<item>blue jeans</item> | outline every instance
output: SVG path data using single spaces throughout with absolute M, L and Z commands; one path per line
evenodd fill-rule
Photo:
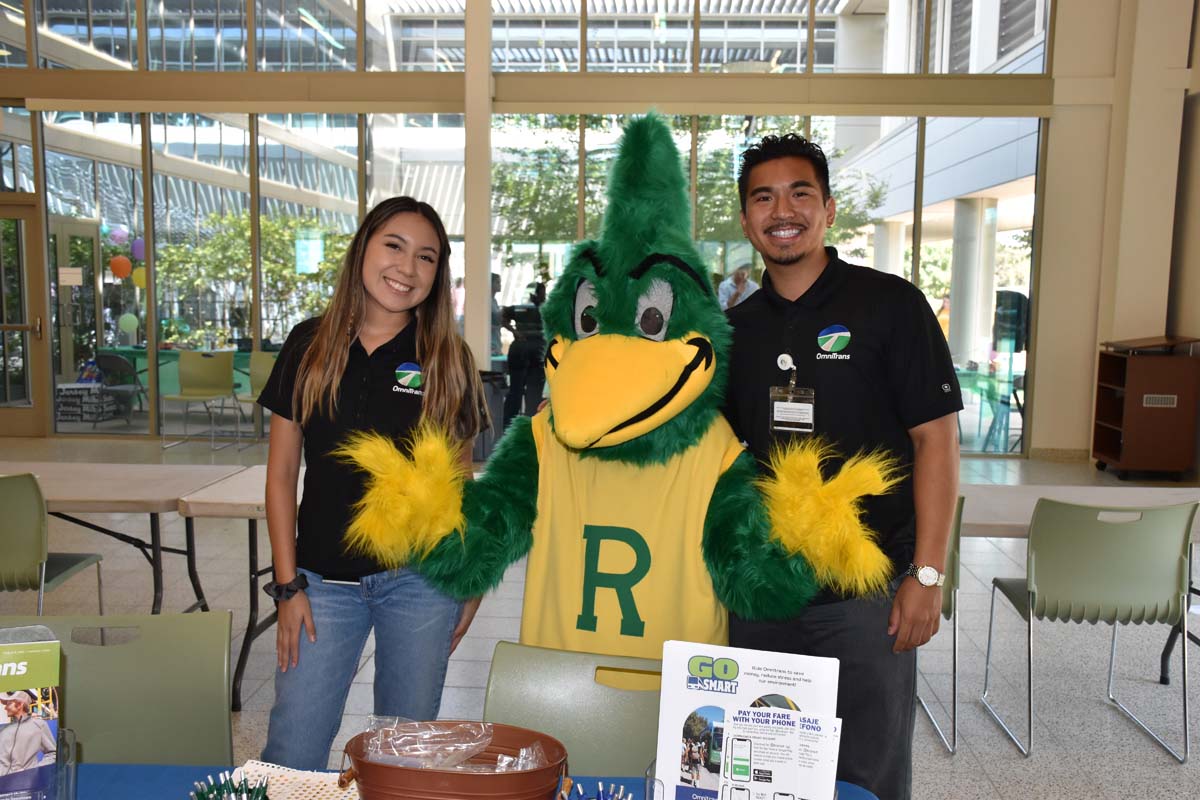
M 375 630 L 374 714 L 425 720 L 437 719 L 453 631 L 461 613 L 462 604 L 430 586 L 420 574 L 405 569 L 363 577 L 360 584 L 325 583 L 318 574 L 301 569 L 308 579 L 308 594 L 318 641 L 311 643 L 303 630 L 300 635 L 297 667 L 275 673 L 275 704 L 271 712 L 264 761 L 302 770 L 325 770 L 356 669 L 371 628 Z

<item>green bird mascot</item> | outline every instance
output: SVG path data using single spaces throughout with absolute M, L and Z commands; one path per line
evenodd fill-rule
M 481 595 L 499 582 L 509 564 L 528 554 L 521 642 L 560 649 L 659 658 L 665 639 L 726 644 L 728 610 L 746 618 L 786 618 L 798 612 L 822 585 L 857 594 L 881 590 L 890 578 L 891 564 L 860 519 L 859 497 L 886 492 L 895 482 L 895 464 L 873 453 L 851 458 L 828 480 L 820 472 L 828 452 L 807 436 L 776 452 L 764 478 L 721 414 L 731 333 L 690 235 L 689 205 L 680 156 L 663 121 L 653 114 L 627 124 L 612 173 L 602 236 L 579 244 L 542 309 L 549 343 L 544 363 L 551 403 L 534 417 L 514 420 L 478 480 L 466 481 L 453 446 L 439 430 L 420 428 L 405 456 L 382 436 L 358 436 L 339 451 L 368 473 L 368 487 L 347 535 L 347 544 L 390 566 L 411 565 L 448 593 L 464 599 Z

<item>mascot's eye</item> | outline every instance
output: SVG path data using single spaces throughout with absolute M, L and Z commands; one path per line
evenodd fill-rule
M 595 312 L 597 300 L 593 284 L 586 280 L 580 283 L 576 293 L 574 317 L 576 336 L 580 339 L 590 336 L 598 332 L 599 325 Z
M 635 319 L 635 323 L 642 337 L 662 342 L 665 338 L 668 324 L 673 307 L 674 295 L 669 283 L 661 279 L 654 279 L 638 301 Z

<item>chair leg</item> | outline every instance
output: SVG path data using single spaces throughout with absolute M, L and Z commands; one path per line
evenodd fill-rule
M 96 564 L 97 589 L 98 595 L 98 614 L 102 617 L 104 613 L 103 596 L 103 587 L 100 562 L 98 561 Z
M 957 677 L 958 656 L 957 633 L 958 635 L 957 609 L 952 618 L 952 676 L 951 685 L 952 689 L 951 708 L 950 733 L 948 737 L 934 716 L 931 709 L 922 697 L 918 693 L 917 700 L 944 746 L 951 755 L 955 754 L 957 746 L 957 698 L 958 694 Z M 920 658 L 918 653 L 918 664 Z M 957 606 L 955 601 L 955 610 Z
M 210 404 L 206 404 L 209 409 L 210 419 L 210 450 L 220 450 L 236 443 L 236 437 L 233 441 L 217 446 L 215 442 L 216 426 L 216 420 L 218 417 L 214 416 L 213 410 Z M 225 412 L 225 398 L 221 397 L 217 412 L 222 420 Z M 235 425 L 238 432 L 238 436 L 240 436 L 240 422 Z
M 988 640 L 985 657 L 985 676 L 984 689 L 980 699 L 986 710 L 1002 729 L 1022 754 L 1027 757 L 1031 754 L 1033 740 L 1032 731 L 1033 683 L 1032 668 L 1032 626 L 1033 622 L 1032 607 L 1032 596 L 1030 600 L 1030 612 L 1028 618 L 1027 655 L 1028 683 L 1028 710 L 1027 745 L 1023 744 L 1014 732 L 1005 722 L 988 700 L 990 680 L 990 658 L 991 654 L 996 593 L 996 587 L 993 583 L 989 617 Z
M 46 561 L 42 561 L 42 565 L 37 570 L 37 615 L 41 617 L 43 603 L 46 598 Z
M 1187 646 L 1182 647 L 1182 672 L 1183 738 L 1184 742 L 1182 755 L 1169 745 L 1114 695 L 1115 666 L 1119 623 L 1113 623 L 1113 634 L 1110 652 L 1110 664 L 1107 693 L 1108 700 L 1114 704 L 1119 710 L 1180 763 L 1186 763 L 1190 755 L 1189 714 L 1187 691 Z M 1188 597 L 1185 593 L 1182 597 L 1182 616 L 1181 623 L 1184 635 L 1186 635 Z

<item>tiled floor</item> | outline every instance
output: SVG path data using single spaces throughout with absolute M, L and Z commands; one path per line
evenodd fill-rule
M 1038 623 L 1034 636 L 1036 693 L 1033 756 L 1025 760 L 988 718 L 977 698 L 982 687 L 990 585 L 993 576 L 1021 576 L 1024 572 L 1025 540 L 965 539 L 962 546 L 959 639 L 959 753 L 947 755 L 925 717 L 918 712 L 915 735 L 914 796 L 918 798 L 1143 798 L 1200 796 L 1200 765 L 1175 763 L 1104 700 L 1110 630 L 1107 626 Z M 516 564 L 497 591 L 485 598 L 471 631 L 451 660 L 441 709 L 444 717 L 480 718 L 492 648 L 499 639 L 517 639 L 524 577 L 524 564 Z M 211 452 L 202 442 L 160 451 L 157 442 L 102 440 L 0 440 L 0 460 L 66 460 L 137 463 L 264 463 L 265 446 Z M 1177 649 L 1170 688 L 1157 684 L 1158 660 L 1166 628 L 1129 626 L 1121 630 L 1118 691 L 1174 742 L 1179 741 L 1179 666 Z M 202 520 L 198 524 L 199 571 L 212 607 L 233 612 L 235 652 L 247 619 L 245 522 Z M 54 549 L 102 552 L 108 612 L 143 613 L 150 607 L 150 575 L 142 557 L 132 548 L 53 518 L 50 537 Z M 256 758 L 263 743 L 273 694 L 274 638 L 269 633 L 255 643 L 243 687 L 244 710 L 234 715 L 235 761 Z M 965 483 L 1055 483 L 1117 485 L 1117 479 L 1088 465 L 1000 459 L 964 459 L 960 475 Z M 994 698 L 1023 730 L 1023 623 L 1000 599 L 997 611 Z M 921 693 L 942 716 L 949 707 L 950 639 L 948 626 L 922 652 Z M 335 766 L 343 741 L 361 728 L 371 707 L 374 651 L 369 643 L 348 699 L 342 728 L 330 756 Z M 95 608 L 95 581 L 86 573 L 46 598 L 47 613 L 93 613 Z M 181 558 L 168 557 L 166 609 L 179 610 L 187 604 L 190 590 Z M 0 613 L 32 613 L 34 600 L 31 593 L 0 593 Z M 146 535 L 145 515 L 103 515 L 104 523 Z M 163 519 L 166 543 L 183 544 L 183 523 L 172 514 Z M 1190 686 L 1194 700 L 1200 679 L 1200 650 L 1191 645 Z M 260 560 L 270 559 L 265 535 L 260 537 Z M 1193 741 L 1200 724 L 1192 720 Z

